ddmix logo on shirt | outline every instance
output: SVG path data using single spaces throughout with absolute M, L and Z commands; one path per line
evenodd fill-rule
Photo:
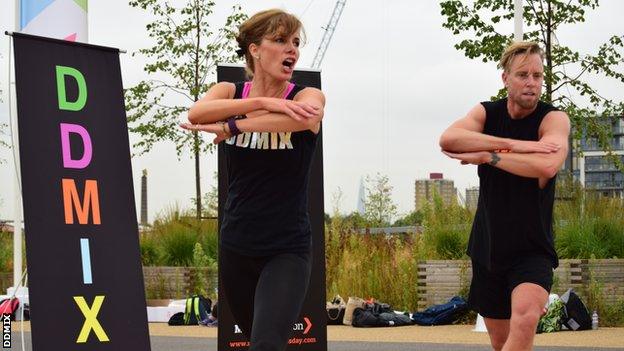
M 226 143 L 230 145 L 234 145 L 238 147 L 254 149 L 276 150 L 281 149 L 293 149 L 293 145 L 291 139 L 291 132 L 246 132 L 230 138 L 226 140 Z

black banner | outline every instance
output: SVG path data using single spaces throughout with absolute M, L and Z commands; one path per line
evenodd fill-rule
M 323 158 L 322 133 L 322 128 L 318 136 L 318 145 L 311 166 L 309 182 L 309 211 L 312 233 L 313 250 L 312 257 L 312 271 L 310 283 L 299 320 L 293 326 L 293 335 L 290 340 L 287 350 L 308 351 L 327 351 L 326 319 L 325 259 L 324 222 Z M 247 341 L 234 322 L 226 299 L 223 294 L 219 294 L 219 316 L 218 351 L 240 351 L 247 350 Z M 219 205 L 219 223 L 221 223 L 222 213 L 227 197 L 227 169 L 224 157 L 223 145 L 219 145 L 218 149 Z M 243 66 L 217 66 L 217 81 L 239 82 L 245 80 L 245 72 Z M 319 71 L 308 71 L 298 70 L 294 72 L 292 82 L 305 86 L 321 88 L 321 79 Z
M 14 33 L 17 102 L 19 121 L 19 140 L 31 314 L 32 342 L 34 351 L 55 350 L 128 350 L 137 351 L 150 350 L 144 287 L 140 258 L 137 221 L 118 50 Z

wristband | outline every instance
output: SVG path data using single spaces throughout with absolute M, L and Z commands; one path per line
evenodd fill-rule
M 236 118 L 234 117 L 232 117 L 227 120 L 227 122 L 230 132 L 231 137 L 232 136 L 237 136 L 235 135 L 241 134 L 241 132 L 236 125 Z

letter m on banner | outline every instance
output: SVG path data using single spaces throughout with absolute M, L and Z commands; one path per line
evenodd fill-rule
M 78 221 L 81 224 L 87 224 L 90 210 L 92 210 L 93 216 L 93 224 L 101 224 L 100 213 L 99 198 L 97 184 L 97 180 L 86 180 L 83 201 L 81 203 L 74 179 L 63 179 L 62 182 L 63 196 L 65 219 L 65 224 L 74 224 L 74 219 L 73 214 L 75 209 L 77 213 Z

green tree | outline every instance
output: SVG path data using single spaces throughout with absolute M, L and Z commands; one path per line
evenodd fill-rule
M 207 273 L 215 274 L 217 270 L 217 265 L 216 261 L 208 256 L 202 247 L 200 243 L 195 243 L 193 251 L 193 267 L 191 271 L 191 294 L 200 294 L 208 297 L 215 287 L 210 284 L 214 281 L 208 281 L 206 274 Z
M 213 70 L 219 62 L 235 62 L 239 59 L 235 56 L 235 37 L 237 28 L 246 17 L 238 5 L 232 7 L 232 11 L 221 28 L 214 30 L 214 21 L 209 20 L 216 2 L 205 0 L 188 0 L 182 7 L 174 7 L 169 2 L 156 0 L 130 0 L 130 6 L 148 11 L 157 19 L 146 26 L 149 37 L 154 39 L 156 44 L 149 48 L 139 50 L 139 53 L 152 60 L 144 68 L 151 79 L 142 81 L 125 92 L 129 126 L 130 131 L 142 137 L 134 146 L 142 154 L 151 150 L 154 144 L 161 141 L 170 141 L 174 143 L 179 158 L 186 149 L 191 151 L 195 161 L 195 173 L 196 199 L 201 199 L 195 202 L 197 218 L 201 218 L 202 208 L 200 178 L 200 152 L 212 151 L 212 144 L 197 132 L 189 133 L 178 127 L 180 116 L 184 115 L 190 105 L 201 97 L 214 82 L 210 82 Z
M 417 211 L 415 210 L 398 219 L 394 222 L 393 226 L 412 226 L 419 225 L 422 223 L 423 219 L 423 215 L 421 211 Z
M 213 181 L 210 187 L 210 191 L 204 194 L 202 200 L 203 202 L 201 208 L 205 217 L 218 217 L 218 186 L 215 184 L 218 184 L 218 176 L 217 172 L 213 172 Z M 196 205 L 197 198 L 191 198 L 191 201 L 195 207 Z M 191 212 L 197 217 L 195 210 Z
M 526 30 L 522 39 L 540 43 L 545 49 L 545 59 L 544 100 L 556 105 L 567 113 L 571 120 L 574 138 L 579 139 L 584 135 L 589 138 L 596 139 L 602 149 L 608 152 L 611 160 L 623 170 L 622 163 L 612 152 L 610 123 L 605 123 L 605 119 L 624 115 L 624 101 L 606 97 L 589 84 L 587 80 L 590 76 L 612 79 L 624 83 L 624 74 L 621 70 L 622 56 L 624 52 L 624 36 L 616 33 L 604 33 L 610 36 L 597 50 L 594 54 L 582 53 L 560 43 L 556 39 L 557 30 L 566 25 L 573 25 L 585 21 L 586 12 L 596 9 L 599 5 L 599 0 L 525 0 L 523 8 Z M 497 62 L 505 48 L 513 39 L 513 33 L 501 33 L 497 28 L 512 28 L 500 24 L 506 22 L 511 23 L 514 16 L 514 0 L 476 0 L 472 1 L 448 0 L 441 2 L 441 12 L 445 20 L 442 26 L 452 31 L 454 35 L 467 34 L 471 38 L 462 40 L 454 46 L 471 59 L 480 59 L 484 62 Z M 499 92 L 499 97 L 507 95 L 504 89 Z
M 355 211 L 347 215 L 342 219 L 343 223 L 345 223 L 347 228 L 356 229 L 361 228 L 370 227 L 370 224 L 366 218 L 358 212 L 356 211 Z
M 397 207 L 391 199 L 393 187 L 389 183 L 389 177 L 378 173 L 377 174 L 374 179 L 369 176 L 365 177 L 366 189 L 365 210 L 364 216 L 370 225 L 374 227 L 387 226 L 391 223 L 392 218 L 397 214 Z

